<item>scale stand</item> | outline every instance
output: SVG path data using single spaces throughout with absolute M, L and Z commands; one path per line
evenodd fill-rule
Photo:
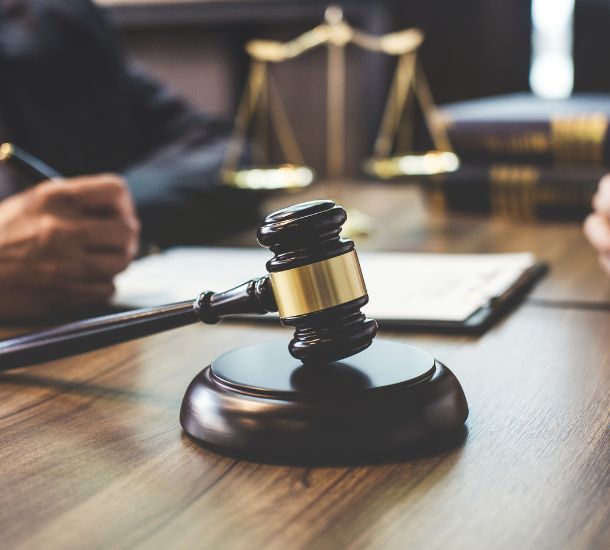
M 245 47 L 252 61 L 248 82 L 240 103 L 233 132 L 222 168 L 223 183 L 242 189 L 259 190 L 297 190 L 310 186 L 316 177 L 315 172 L 306 163 L 277 83 L 270 70 L 270 66 L 298 58 L 317 48 L 325 46 L 327 50 L 326 86 L 327 90 L 326 175 L 332 182 L 341 182 L 345 179 L 346 85 L 346 49 L 348 45 L 398 58 L 397 67 L 372 156 L 364 164 L 365 173 L 384 179 L 407 175 L 422 176 L 450 172 L 458 169 L 459 161 L 451 148 L 444 125 L 440 120 L 423 72 L 417 61 L 417 52 L 425 36 L 419 29 L 409 29 L 380 36 L 371 35 L 353 27 L 344 20 L 342 8 L 331 6 L 326 10 L 324 23 L 288 42 L 253 40 Z M 425 120 L 436 150 L 421 153 L 413 152 L 394 156 L 400 123 L 409 104 L 411 89 L 421 105 Z M 266 152 L 255 165 L 240 170 L 239 163 L 244 154 L 249 128 L 258 116 L 259 142 L 255 152 Z M 351 213 L 352 227 L 347 230 L 353 235 L 368 234 L 372 229 L 372 222 L 365 214 Z M 269 145 L 269 131 L 274 132 L 286 163 L 274 166 L 270 161 Z M 408 134 L 413 132 L 407 128 L 403 133 Z

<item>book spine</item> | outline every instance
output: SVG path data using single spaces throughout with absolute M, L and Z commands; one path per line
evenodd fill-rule
M 458 172 L 445 176 L 444 180 L 439 184 L 447 206 L 451 209 L 470 212 L 489 213 L 514 219 L 527 220 L 541 218 L 578 220 L 585 216 L 591 210 L 591 201 L 600 179 L 606 171 L 602 169 L 590 169 L 584 170 L 572 167 L 564 169 L 547 168 L 526 164 L 492 164 L 487 166 L 465 165 Z
M 503 121 L 463 121 L 446 118 L 445 122 L 450 141 L 457 155 L 464 160 L 488 162 L 492 160 L 496 160 L 562 164 L 567 163 L 583 163 L 610 166 L 610 157 L 609 118 L 603 113 L 558 114 L 547 121 L 529 121 L 525 120 Z

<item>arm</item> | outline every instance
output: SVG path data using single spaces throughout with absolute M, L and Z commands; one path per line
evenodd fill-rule
M 129 63 L 104 14 L 89 0 L 32 0 L 23 2 L 27 9 L 6 13 L 2 36 L 17 36 L 20 40 L 0 41 L 0 66 L 3 77 L 0 87 L 0 105 L 7 132 L 3 139 L 15 142 L 67 176 L 112 172 L 125 175 L 135 200 L 137 212 L 142 221 L 144 239 L 164 245 L 200 242 L 258 218 L 257 200 L 247 193 L 237 192 L 218 185 L 218 169 L 222 161 L 228 133 L 228 125 L 197 112 L 185 102 L 136 69 Z
M 174 244 L 196 244 L 219 236 L 230 231 L 248 227 L 259 221 L 259 195 L 229 188 L 221 184 L 219 174 L 227 145 L 230 127 L 226 122 L 211 118 L 197 112 L 186 103 L 131 65 L 127 70 L 128 87 L 139 135 L 148 137 L 144 147 L 145 153 L 123 171 L 131 189 L 143 227 L 143 238 L 163 246 Z
M 248 227 L 259 221 L 259 195 L 228 188 L 221 184 L 219 175 L 231 129 L 230 122 L 202 114 L 127 60 L 117 42 L 114 50 L 118 52 L 123 94 L 127 99 L 127 108 L 134 130 L 136 146 L 128 163 L 121 171 L 128 181 L 142 225 L 144 239 L 163 246 L 174 244 L 194 244 L 217 237 L 232 230 Z M 101 13 L 94 9 L 99 26 L 110 38 L 114 34 Z

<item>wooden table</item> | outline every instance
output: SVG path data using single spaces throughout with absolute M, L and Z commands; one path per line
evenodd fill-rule
M 191 378 L 219 354 L 236 345 L 286 336 L 284 328 L 231 322 L 219 327 L 190 327 L 81 356 L 0 376 L 0 545 L 4 548 L 346 548 L 609 548 L 610 544 L 608 429 L 610 354 L 610 282 L 600 270 L 577 225 L 529 224 L 431 213 L 416 190 L 404 187 L 352 188 L 343 202 L 360 206 L 379 221 L 376 235 L 358 243 L 360 248 L 464 252 L 533 250 L 551 264 L 551 271 L 519 308 L 481 337 L 381 331 L 383 336 L 424 346 L 452 368 L 463 384 L 471 410 L 466 441 L 458 448 L 435 455 L 371 465 L 311 468 L 253 463 L 227 458 L 202 449 L 182 433 L 177 419 L 183 392 Z M 295 203 L 294 196 L 280 200 Z

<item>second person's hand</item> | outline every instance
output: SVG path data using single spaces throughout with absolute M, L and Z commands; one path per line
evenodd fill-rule
M 610 174 L 601 179 L 598 190 L 593 200 L 593 213 L 589 215 L 585 222 L 584 229 L 586 235 L 599 254 L 599 258 L 600 264 L 610 276 Z

